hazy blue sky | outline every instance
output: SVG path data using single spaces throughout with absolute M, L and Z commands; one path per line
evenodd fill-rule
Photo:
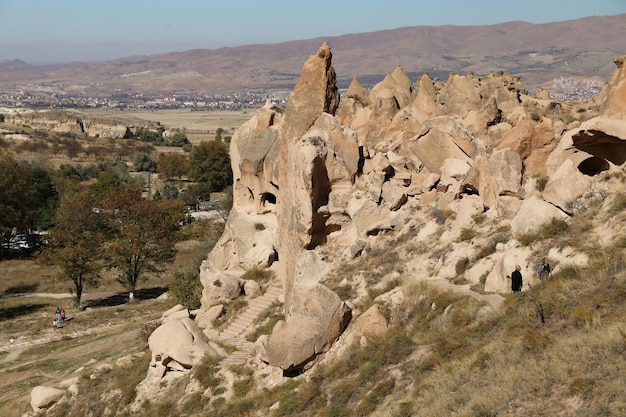
M 478 1 L 458 0 L 396 0 L 392 1 L 356 0 L 168 0 L 0 0 L 0 60 L 18 58 L 33 64 L 54 62 L 106 60 L 134 55 L 151 54 L 201 48 L 211 49 L 248 44 L 271 43 L 423 25 L 485 25 L 517 20 L 540 23 L 569 20 L 587 16 L 613 15 L 626 13 L 626 0 L 482 0 Z

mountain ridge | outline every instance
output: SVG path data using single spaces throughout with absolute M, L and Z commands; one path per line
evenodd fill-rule
M 297 79 L 303 61 L 308 58 L 307 51 L 316 50 L 324 41 L 332 47 L 339 88 L 345 88 L 356 73 L 365 87 L 370 87 L 399 65 L 411 76 L 427 72 L 432 76 L 444 79 L 451 73 L 469 73 L 485 74 L 495 71 L 504 71 L 521 77 L 525 87 L 531 90 L 547 85 L 556 77 L 577 77 L 607 80 L 613 70 L 612 58 L 625 52 L 621 40 L 626 38 L 626 14 L 608 16 L 596 16 L 559 22 L 536 24 L 519 21 L 479 26 L 414 26 L 371 32 L 290 41 L 273 44 L 257 44 L 215 49 L 196 49 L 152 55 L 139 55 L 101 62 L 89 62 L 38 66 L 15 64 L 18 60 L 0 62 L 0 88 L 9 89 L 34 83 L 56 83 L 60 89 L 86 94 L 104 94 L 111 91 L 134 93 L 222 94 L 253 90 L 290 90 Z

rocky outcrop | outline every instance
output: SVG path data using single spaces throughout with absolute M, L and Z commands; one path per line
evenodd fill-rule
M 43 110 L 35 112 L 30 111 L 11 113 L 5 116 L 5 123 L 13 125 L 17 127 L 27 127 L 36 130 L 70 134 L 95 138 L 127 139 L 133 137 L 137 132 L 138 128 L 148 129 L 160 133 L 164 131 L 160 124 L 136 119 L 122 120 L 99 118 L 90 118 L 67 111 L 59 110 Z
M 517 77 L 500 72 L 480 76 L 454 74 L 443 84 L 424 73 L 414 85 L 400 66 L 368 92 L 355 76 L 339 102 L 330 48 L 325 43 L 307 62 L 284 110 L 269 102 L 235 133 L 230 147 L 234 178 L 233 205 L 224 233 L 201 267 L 201 278 L 204 288 L 200 313 L 204 334 L 229 300 L 263 292 L 267 288 L 241 279 L 244 272 L 259 268 L 277 272 L 284 292 L 284 320 L 257 341 L 258 359 L 291 375 L 313 366 L 334 345 L 352 318 L 351 308 L 323 284 L 341 261 L 381 250 L 376 238 L 393 229 L 400 238 L 410 239 L 419 250 L 406 254 L 407 275 L 441 284 L 457 274 L 456 264 L 481 256 L 463 276 L 475 286 L 484 282 L 484 290 L 496 293 L 511 291 L 506 277 L 518 263 L 529 282 L 534 283 L 533 251 L 519 242 L 555 219 L 567 221 L 577 208 L 607 195 L 598 185 L 602 172 L 623 169 L 626 156 L 623 146 L 625 135 L 618 98 L 623 77 L 617 76 L 603 94 L 605 114 L 582 123 L 549 118 L 550 103 L 538 108 L 547 99 L 538 97 L 531 105 Z M 359 316 L 355 325 L 348 327 L 349 340 L 385 333 L 388 324 L 378 309 Z M 158 347 L 176 367 L 194 366 L 191 358 L 175 360 L 167 347 Z M 361 293 L 367 293 L 369 283 L 365 277 L 345 277 L 348 286 L 353 280 Z M 585 263 L 576 252 L 550 254 L 565 262 Z M 496 239 L 500 239 L 493 254 L 480 254 Z M 492 293 L 498 300 L 488 300 L 493 309 L 499 306 L 502 298 Z M 380 300 L 393 303 L 393 290 Z M 401 273 L 393 270 L 383 281 Z M 183 357 L 196 355 L 183 350 Z

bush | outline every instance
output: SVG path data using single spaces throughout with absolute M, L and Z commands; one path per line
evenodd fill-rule
M 457 276 L 459 276 L 463 274 L 466 270 L 469 265 L 469 258 L 465 257 L 460 259 L 456 262 L 455 268 L 455 272 Z
M 198 272 L 186 271 L 188 272 L 177 272 L 174 274 L 172 282 L 169 288 L 169 298 L 171 305 L 180 304 L 189 309 L 196 309 L 200 307 L 201 303 L 200 303 L 203 287 L 200 281 Z
M 153 160 L 145 153 L 137 153 L 133 160 L 133 165 L 136 171 L 149 172 L 153 173 L 157 171 L 157 163 Z
M 478 232 L 473 229 L 469 228 L 463 228 L 459 236 L 458 240 L 459 242 L 468 241 L 478 236 L 479 234 Z
M 207 355 L 205 355 L 199 364 L 193 367 L 193 377 L 205 388 L 215 388 L 219 386 L 222 382 L 221 378 L 215 376 L 219 370 L 219 358 L 215 358 Z

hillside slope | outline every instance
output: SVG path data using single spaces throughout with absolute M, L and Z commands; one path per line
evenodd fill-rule
M 57 88 L 59 93 L 71 91 L 97 96 L 110 95 L 112 91 L 126 93 L 196 94 L 225 94 L 257 89 L 290 90 L 298 78 L 301 63 L 307 58 L 307 52 L 326 42 L 333 47 L 339 86 L 345 88 L 356 73 L 368 88 L 380 81 L 392 66 L 401 65 L 411 76 L 428 72 L 434 77 L 447 78 L 449 72 L 485 74 L 499 69 L 522 77 L 527 88 L 532 91 L 558 77 L 608 78 L 612 70 L 611 59 L 625 52 L 622 39 L 626 38 L 626 15 L 590 17 L 569 21 L 540 24 L 513 22 L 484 26 L 416 26 L 383 31 L 293 41 L 267 45 L 251 45 L 211 50 L 193 50 L 157 55 L 128 57 L 100 63 L 80 63 L 36 67 L 17 61 L 0 62 L 0 88 L 11 90 L 18 86 L 24 88 L 29 84 L 45 84 L 46 89 Z

